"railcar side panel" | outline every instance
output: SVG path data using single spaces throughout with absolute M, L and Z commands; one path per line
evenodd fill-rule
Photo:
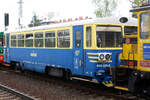
M 33 70 L 33 71 L 42 72 L 44 73 L 45 71 L 45 67 L 47 66 L 61 68 L 70 69 L 72 68 L 73 54 L 72 49 L 41 49 L 25 48 L 10 48 L 10 57 L 11 61 L 15 61 L 20 63 L 22 64 L 24 69 Z

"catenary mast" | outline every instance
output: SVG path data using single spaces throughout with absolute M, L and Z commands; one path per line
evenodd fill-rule
M 22 28 L 22 20 L 23 22 L 22 17 L 22 13 L 23 9 L 22 11 L 23 7 L 23 0 L 19 0 L 18 5 L 19 3 L 19 10 L 18 8 L 19 12 L 18 16 L 19 14 L 18 21 L 19 28 Z

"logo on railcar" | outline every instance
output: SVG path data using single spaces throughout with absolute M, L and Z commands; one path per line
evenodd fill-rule
M 149 43 L 145 43 L 144 45 L 143 43 L 143 59 L 146 60 L 150 60 L 150 44 Z
M 33 57 L 37 57 L 37 53 L 30 53 L 30 56 Z

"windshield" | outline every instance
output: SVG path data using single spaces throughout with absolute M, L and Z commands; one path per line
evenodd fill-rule
M 149 25 L 150 27 L 149 23 L 150 19 L 149 17 L 149 13 L 147 12 L 143 13 L 141 13 L 140 18 L 140 38 L 143 39 L 148 39 L 149 37 Z
M 121 27 L 117 26 L 97 26 L 96 29 L 96 35 L 97 43 L 97 47 L 102 48 L 109 48 L 122 47 L 122 43 L 121 42 L 122 38 Z
M 126 35 L 130 35 L 137 34 L 137 27 L 135 26 L 125 26 L 124 29 L 124 34 Z

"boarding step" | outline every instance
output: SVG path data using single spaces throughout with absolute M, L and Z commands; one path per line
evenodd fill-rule
M 117 68 L 116 70 L 116 74 L 115 78 L 116 76 L 115 81 L 115 85 L 119 86 L 123 86 L 128 85 L 128 70 L 124 68 Z
M 121 90 L 128 91 L 128 88 L 126 87 L 116 86 L 113 88 Z

